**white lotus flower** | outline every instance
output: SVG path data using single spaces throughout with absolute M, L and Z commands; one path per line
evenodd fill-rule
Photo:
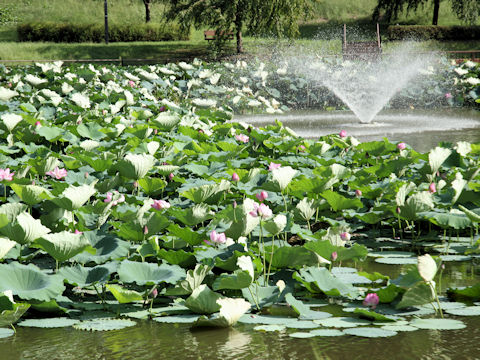
M 2 87 L 0 87 L 0 100 L 4 101 L 8 101 L 12 98 L 18 95 L 18 92 Z
M 19 122 L 23 120 L 23 119 L 20 115 L 9 113 L 5 113 L 0 117 L 7 128 L 10 132 L 12 131 Z
M 241 316 L 251 308 L 251 304 L 242 298 L 222 298 L 224 299 L 219 299 L 215 302 L 220 306 L 220 316 L 225 318 L 229 325 L 231 326 L 235 325 Z
M 425 282 L 431 282 L 435 276 L 435 275 L 437 271 L 437 265 L 434 259 L 428 254 L 424 255 L 417 258 L 418 260 L 418 270 L 420 275 Z
M 37 86 L 48 82 L 48 80 L 40 78 L 31 74 L 28 74 L 24 77 L 25 81 L 26 81 L 32 85 Z
M 455 68 L 454 70 L 457 74 L 462 75 L 464 75 L 468 73 L 468 70 L 460 68 Z
M 86 109 L 90 108 L 91 104 L 88 96 L 80 93 L 76 93 L 71 96 L 71 100 L 78 106 L 83 108 Z

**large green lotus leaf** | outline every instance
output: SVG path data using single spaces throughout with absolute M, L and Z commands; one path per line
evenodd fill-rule
M 42 225 L 40 220 L 36 220 L 29 214 L 27 212 L 23 212 L 18 215 L 14 221 L 10 223 L 6 226 L 0 229 L 1 233 L 10 239 L 15 241 L 23 245 L 32 243 L 36 239 L 49 233 L 50 229 Z
M 85 321 L 78 323 L 74 324 L 73 327 L 78 330 L 93 331 L 106 331 L 123 329 L 128 327 L 135 326 L 136 322 L 132 320 L 126 319 L 101 318 Z
M 397 190 L 396 197 L 396 202 L 397 206 L 403 206 L 405 205 L 405 201 L 410 192 L 416 189 L 416 185 L 412 182 L 408 182 L 410 183 L 404 184 Z
M 189 244 L 189 245 L 194 246 L 202 244 L 205 237 L 200 233 L 191 229 L 190 227 L 182 227 L 176 224 L 172 224 L 167 228 L 171 236 L 176 236 Z
M 330 296 L 343 296 L 349 298 L 355 298 L 359 294 L 357 289 L 352 285 L 344 283 L 332 275 L 326 268 L 310 267 L 301 269 L 292 276 L 299 281 L 311 292 L 315 293 L 322 292 Z
M 466 326 L 463 322 L 459 320 L 449 319 L 436 319 L 432 318 L 430 319 L 414 318 L 410 323 L 410 325 L 421 329 L 444 330 L 453 330 L 462 329 L 466 327 Z
M 397 309 L 407 308 L 407 307 L 426 304 L 434 301 L 434 295 L 430 286 L 423 282 L 419 282 L 412 287 L 408 289 L 403 295 L 401 300 L 396 306 Z
M 101 131 L 103 127 L 94 122 L 92 122 L 88 124 L 83 123 L 77 126 L 77 130 L 78 134 L 84 137 L 94 140 L 99 140 L 107 136 Z
M 398 295 L 399 294 L 403 292 L 403 289 L 402 289 L 394 284 L 390 284 L 387 286 L 379 289 L 375 291 L 379 298 L 379 302 L 382 303 L 390 303 L 394 301 Z
M 438 171 L 440 167 L 451 154 L 452 150 L 445 148 L 440 147 L 436 147 L 430 151 L 428 155 L 429 163 L 431 171 L 432 174 L 437 172 Z
M 187 272 L 186 279 L 180 282 L 180 287 L 184 289 L 189 295 L 197 288 L 201 285 L 206 276 L 210 271 L 211 267 L 207 265 L 197 264 L 194 269 Z
M 94 262 L 97 264 L 105 263 L 106 261 L 119 259 L 127 256 L 130 249 L 130 242 L 124 241 L 110 233 L 103 233 L 99 231 L 88 231 L 83 234 L 90 244 L 96 251 L 96 253 L 92 254 L 86 251 L 78 254 L 72 259 L 83 264 Z
M 260 218 L 252 216 L 248 213 L 254 209 L 253 205 L 254 201 L 246 197 L 243 204 L 235 209 L 235 218 L 230 227 L 225 232 L 226 236 L 231 238 L 235 240 L 242 236 L 247 236 L 257 227 L 260 222 Z
M 193 325 L 193 327 L 214 327 L 225 328 L 230 327 L 235 325 L 239 319 L 244 313 L 250 309 L 251 305 L 246 301 L 242 298 L 226 298 L 222 299 L 218 299 L 217 302 L 221 307 L 219 313 L 214 315 L 209 318 L 205 316 L 200 316 L 197 320 Z
M 459 209 L 463 212 L 464 212 L 467 217 L 474 223 L 477 223 L 477 225 L 480 221 L 480 215 L 475 212 L 468 209 L 461 205 L 458 205 Z M 476 210 L 478 210 L 477 208 Z
M 54 328 L 69 327 L 79 322 L 79 320 L 66 318 L 64 317 L 60 317 L 58 318 L 32 319 L 27 319 L 22 321 L 17 325 L 24 327 L 47 328 Z
M 279 248 L 275 249 L 273 257 L 271 263 L 273 267 L 278 269 L 283 268 L 300 268 L 304 266 L 316 266 L 324 262 L 322 260 L 318 255 L 304 247 L 298 246 L 284 246 Z M 269 257 L 266 261 L 270 261 Z M 269 252 L 272 250 L 266 250 Z
M 176 265 L 169 265 L 165 264 L 159 265 L 152 263 L 136 262 L 125 260 L 120 265 L 117 271 L 121 281 L 127 283 L 131 283 L 133 282 L 139 285 L 149 285 L 158 284 L 163 282 L 167 283 L 174 284 L 179 280 L 184 279 L 186 276 L 185 270 Z
M 11 290 L 15 296 L 16 295 L 23 299 L 29 300 L 33 299 L 43 301 L 48 301 L 60 295 L 65 289 L 62 278 L 57 275 L 48 275 L 43 272 L 33 264 L 23 265 L 16 262 L 13 262 L 8 264 L 0 264 L 0 291 Z
M 81 287 L 86 287 L 91 285 L 95 283 L 104 283 L 108 281 L 113 270 L 110 266 L 103 266 L 101 265 L 93 267 L 84 267 L 78 264 L 72 267 L 62 267 L 59 271 L 59 275 L 70 284 Z
M 173 250 L 159 249 L 156 254 L 159 258 L 163 259 L 168 263 L 174 265 L 178 265 L 184 268 L 190 268 L 196 264 L 196 260 L 194 254 L 191 252 L 187 252 L 181 249 L 177 250 Z
M 322 257 L 326 259 L 330 259 L 333 252 L 337 252 L 337 261 L 342 262 L 340 261 L 350 260 L 359 261 L 365 259 L 368 253 L 368 249 L 363 245 L 355 244 L 351 247 L 347 248 L 342 246 L 336 246 L 332 244 L 329 240 L 320 240 L 318 241 L 312 241 L 308 242 L 303 246 L 307 249 L 313 251 Z
M 229 289 L 242 289 L 247 287 L 251 284 L 253 280 L 251 275 L 248 271 L 242 270 L 237 270 L 232 274 L 228 274 L 224 273 L 218 276 L 215 280 L 213 284 L 213 288 L 216 292 L 218 290 Z
M 461 316 L 480 316 L 480 306 L 467 306 L 462 308 L 446 309 L 448 310 L 442 309 L 447 313 L 452 315 Z
M 54 126 L 43 126 L 35 130 L 37 134 L 45 138 L 47 141 L 52 142 L 58 141 L 62 136 L 63 132 L 61 128 Z
M 480 299 L 480 283 L 471 286 L 460 288 L 449 288 L 447 291 L 449 298 L 458 299 L 466 299 L 474 301 Z
M 95 254 L 96 250 L 91 246 L 89 242 L 83 234 L 76 234 L 66 231 L 62 231 L 62 232 L 44 235 L 35 241 L 34 246 L 40 248 L 46 252 L 59 262 L 65 261 L 86 250 L 92 254 Z
M 316 207 L 314 206 L 315 200 L 311 199 L 307 199 L 305 196 L 297 205 L 296 208 L 298 212 L 302 219 L 308 221 L 312 218 L 316 211 Z
M 34 185 L 28 185 L 10 184 L 12 189 L 19 197 L 23 202 L 31 206 L 41 202 L 46 199 L 52 199 L 52 194 L 46 189 L 40 186 Z
M 434 208 L 434 205 L 432 196 L 429 192 L 425 191 L 423 192 L 415 193 L 406 200 L 404 205 L 399 207 L 400 209 L 400 216 L 407 220 L 418 220 L 418 215 L 420 212 L 424 212 Z
M 20 203 L 7 203 L 0 206 L 0 215 L 5 215 L 6 219 L 7 219 L 7 223 L 15 221 L 15 220 L 19 214 L 23 213 L 27 208 L 28 207 L 24 204 Z M 0 219 L 0 227 L 2 227 L 6 225 L 4 219 Z
M 107 284 L 106 287 L 113 295 L 118 302 L 122 304 L 125 303 L 129 303 L 143 300 L 143 298 L 142 294 L 136 291 L 127 289 L 119 285 L 113 284 Z
M 2 259 L 17 243 L 6 238 L 0 237 L 0 259 Z
M 0 327 L 7 326 L 9 326 L 17 322 L 30 307 L 30 304 L 21 303 L 17 303 L 13 305 L 13 309 L 11 310 L 5 310 L 0 312 Z
M 343 209 L 361 208 L 364 206 L 360 199 L 356 198 L 348 198 L 334 191 L 330 190 L 326 190 L 319 195 L 325 198 L 334 211 L 345 210 Z
M 219 311 L 221 306 L 217 302 L 217 300 L 222 298 L 222 295 L 212 291 L 207 285 L 203 284 L 194 289 L 192 293 L 185 301 L 185 306 L 195 313 L 202 314 L 212 314 Z
M 465 213 L 455 209 L 452 209 L 448 212 L 441 212 L 437 211 L 423 212 L 418 215 L 428 220 L 434 224 L 446 229 L 450 228 L 459 229 L 464 229 L 470 227 L 472 223 L 468 216 Z
M 279 302 L 283 301 L 286 291 L 284 287 L 274 286 L 261 286 L 254 282 L 250 287 L 242 289 L 242 293 L 244 298 L 248 300 L 253 306 L 257 306 L 261 308 L 270 306 Z
M 157 172 L 161 175 L 166 176 L 167 176 L 171 173 L 173 173 L 179 169 L 179 166 L 175 165 L 161 165 L 156 167 Z
M 95 185 L 94 183 L 90 185 L 85 184 L 78 186 L 74 186 L 70 185 L 67 189 L 66 188 L 60 196 L 51 200 L 53 202 L 60 207 L 70 211 L 76 210 L 82 206 L 96 193 Z
M 274 218 L 267 221 L 263 224 L 265 230 L 269 232 L 272 236 L 278 234 L 284 230 L 287 224 L 287 218 L 284 214 L 279 214 L 274 217 Z
M 130 179 L 138 180 L 144 177 L 153 166 L 155 162 L 155 158 L 151 155 L 145 154 L 136 154 L 130 153 L 125 156 L 123 160 L 119 161 L 117 165 L 117 168 L 121 175 Z
M 294 297 L 291 293 L 285 294 L 285 300 L 294 310 L 299 316 L 300 319 L 307 320 L 315 320 L 327 318 L 332 316 L 331 314 L 324 312 L 311 310 L 309 307 L 299 300 Z
M 209 205 L 205 204 L 197 204 L 187 209 L 173 208 L 175 209 L 169 208 L 169 214 L 176 218 L 180 221 L 185 225 L 192 226 L 198 225 L 198 224 L 207 220 L 213 218 L 214 213 L 210 209 Z
M 297 170 L 296 170 L 289 166 L 285 166 L 287 167 L 282 167 L 275 169 L 271 171 L 273 180 L 277 183 L 279 187 L 282 192 L 285 190 L 292 180 L 295 175 L 297 174 Z
M 148 196 L 154 196 L 158 195 L 162 192 L 166 185 L 166 183 L 164 179 L 158 178 L 145 177 L 137 181 L 139 185 Z
M 153 123 L 158 126 L 159 129 L 163 130 L 168 131 L 174 128 L 180 121 L 180 116 L 176 113 L 168 111 L 169 112 L 164 112 L 160 113 L 157 117 L 153 119 Z
M 203 203 L 214 204 L 218 202 L 219 198 L 222 194 L 230 189 L 230 182 L 225 180 L 221 180 L 221 182 L 217 184 L 204 185 L 199 187 L 192 188 L 188 190 L 181 193 L 180 195 L 189 199 L 193 201 L 197 204 Z

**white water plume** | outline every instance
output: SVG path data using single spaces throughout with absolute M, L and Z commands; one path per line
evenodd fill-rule
M 407 86 L 409 82 L 421 72 L 425 72 L 432 60 L 430 55 L 415 53 L 412 46 L 405 45 L 399 47 L 390 53 L 382 55 L 381 59 L 369 62 L 360 60 L 356 61 L 341 61 L 324 58 L 318 55 L 296 56 L 290 59 L 289 64 L 310 81 L 319 86 L 326 86 L 351 109 L 362 123 L 370 123 L 395 94 L 403 88 Z

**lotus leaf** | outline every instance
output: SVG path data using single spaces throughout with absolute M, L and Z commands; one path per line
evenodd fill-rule
M 73 327 L 78 330 L 93 331 L 106 331 L 117 330 L 137 325 L 136 322 L 132 320 L 124 319 L 102 318 L 97 319 L 84 321 L 74 324 Z
M 23 212 L 16 216 L 15 221 L 11 222 L 6 226 L 0 229 L 0 232 L 4 235 L 20 244 L 30 244 L 35 240 L 49 233 L 50 229 L 42 225 L 40 220 L 34 219 L 31 215 L 26 212 Z
M 159 265 L 151 263 L 142 263 L 125 260 L 120 265 L 117 271 L 121 282 L 130 283 L 134 282 L 139 285 L 149 285 L 158 284 L 164 282 L 174 284 L 179 280 L 184 279 L 186 276 L 185 270 L 176 265 L 171 265 L 163 264 Z
M 42 249 L 51 255 L 56 260 L 59 262 L 65 261 L 84 251 L 95 254 L 96 250 L 92 247 L 86 237 L 81 234 L 76 234 L 65 231 L 57 233 L 49 234 L 44 235 L 35 241 L 34 246 Z

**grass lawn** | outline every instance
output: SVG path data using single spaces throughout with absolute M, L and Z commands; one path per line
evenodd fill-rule
M 165 62 L 191 59 L 195 57 L 207 58 L 211 55 L 208 44 L 203 38 L 203 30 L 190 30 L 190 41 L 115 43 L 106 44 L 98 43 L 18 43 L 15 22 L 0 26 L 0 60 L 37 60 L 120 59 L 150 59 Z M 375 38 L 375 26 L 370 19 L 377 0 L 325 0 L 315 4 L 315 10 L 311 17 L 300 24 L 300 35 L 293 44 L 323 53 L 341 53 L 341 41 L 343 33 L 343 23 L 347 23 L 347 39 L 352 40 Z M 2 0 L 2 5 L 10 8 L 16 22 L 49 21 L 62 22 L 71 21 L 72 17 L 79 23 L 103 22 L 103 1 L 93 0 Z M 145 17 L 143 2 L 139 0 L 108 0 L 110 24 L 142 23 Z M 274 39 L 261 39 L 250 37 L 247 32 L 245 39 L 245 49 L 248 54 L 266 56 L 291 46 L 293 41 Z M 421 44 L 422 48 L 429 50 L 472 50 L 479 49 L 480 42 L 448 42 L 428 41 Z M 432 9 L 430 4 L 415 13 L 403 13 L 394 23 L 407 24 L 430 24 Z M 441 2 L 439 25 L 461 24 L 451 12 L 449 0 Z M 165 6 L 155 2 L 151 7 L 152 21 L 161 22 L 166 20 L 164 16 Z M 386 53 L 397 45 L 393 42 L 383 41 L 383 48 Z M 235 54 L 235 42 L 231 41 L 226 52 Z M 381 24 L 382 35 L 389 24 Z

